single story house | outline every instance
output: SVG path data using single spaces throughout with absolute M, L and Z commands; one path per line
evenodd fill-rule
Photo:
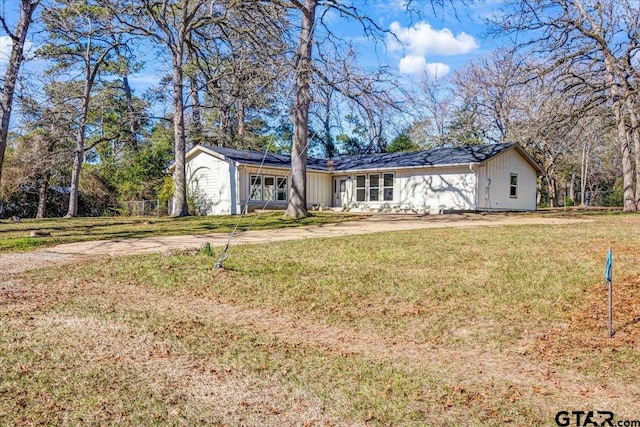
M 488 145 L 451 147 L 412 152 L 390 153 L 337 157 L 329 160 L 308 157 L 307 166 L 307 196 L 309 209 L 328 209 L 372 211 L 438 213 L 449 211 L 527 211 L 536 209 L 537 177 L 543 175 L 543 170 L 519 144 Z M 288 200 L 290 180 L 290 156 L 213 146 L 197 145 L 186 153 L 186 174 L 189 193 L 196 202 L 201 215 L 240 214 L 245 208 L 249 211 L 259 208 L 285 208 Z

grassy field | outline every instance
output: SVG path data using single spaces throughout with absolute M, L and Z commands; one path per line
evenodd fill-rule
M 316 212 L 310 217 L 300 220 L 293 220 L 284 217 L 282 212 L 257 213 L 245 215 L 240 221 L 238 216 L 199 216 L 179 218 L 161 217 L 124 217 L 78 218 L 62 219 L 58 218 L 46 219 L 24 219 L 19 222 L 8 220 L 0 220 L 0 252 L 29 250 L 61 244 L 82 241 L 135 238 L 158 236 L 189 234 L 225 233 L 232 231 L 237 224 L 240 231 L 248 229 L 265 229 L 334 223 L 362 218 L 362 216 L 330 213 L 326 212 Z M 32 231 L 48 232 L 50 236 L 34 238 L 30 237 Z
M 454 426 L 465 425 L 553 425 L 557 411 L 609 410 L 619 419 L 640 419 L 640 258 L 640 215 L 605 214 L 586 217 L 584 223 L 566 225 L 424 230 L 235 247 L 223 270 L 213 269 L 214 259 L 205 255 L 141 256 L 105 259 L 25 273 L 0 289 L 0 425 L 296 425 Z M 606 339 L 606 290 L 603 283 L 604 258 L 609 245 L 614 249 L 615 338 Z

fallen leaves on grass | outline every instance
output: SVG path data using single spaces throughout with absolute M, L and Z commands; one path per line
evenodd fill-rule
M 613 352 L 627 348 L 637 348 L 640 342 L 640 276 L 634 275 L 621 278 L 613 282 L 613 324 L 614 336 L 609 340 L 608 335 L 608 289 L 602 282 L 584 290 L 582 297 L 576 301 L 573 312 L 568 314 L 568 324 L 544 334 L 539 340 L 536 347 L 539 357 L 545 360 L 551 360 L 559 356 L 570 357 L 586 351 L 597 352 Z

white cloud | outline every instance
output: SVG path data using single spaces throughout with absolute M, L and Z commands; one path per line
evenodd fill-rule
M 423 74 L 425 72 L 434 78 L 440 78 L 449 73 L 450 71 L 450 67 L 443 63 L 427 63 L 424 56 L 417 56 L 407 55 L 400 60 L 399 65 L 399 71 L 403 74 Z
M 10 37 L 8 36 L 0 36 L 0 62 L 6 62 L 9 60 L 11 52 L 12 46 L 12 41 Z
M 400 60 L 399 65 L 399 71 L 404 74 L 415 74 L 422 73 L 426 68 L 426 60 L 424 56 L 417 56 L 407 55 Z
M 432 77 L 437 79 L 444 76 L 450 72 L 450 67 L 443 63 L 428 63 L 425 68 L 426 72 Z
M 443 63 L 428 63 L 426 56 L 431 55 L 459 55 L 468 53 L 478 48 L 478 44 L 472 36 L 463 32 L 455 35 L 447 27 L 440 30 L 433 29 L 429 23 L 420 22 L 411 27 L 404 27 L 396 21 L 390 25 L 390 30 L 396 37 L 390 36 L 388 46 L 390 51 L 405 51 L 405 56 L 399 61 L 399 71 L 404 74 L 416 74 L 426 72 L 435 77 L 441 77 L 450 72 L 450 67 Z
M 0 63 L 6 63 L 9 61 L 13 45 L 12 39 L 8 36 L 0 36 Z M 24 51 L 26 55 L 24 56 L 29 56 L 33 51 L 33 44 L 29 41 L 25 41 Z
M 390 43 L 390 49 L 397 50 L 404 47 L 413 55 L 424 55 L 431 54 L 450 55 L 465 54 L 479 47 L 472 35 L 461 32 L 456 36 L 447 28 L 440 30 L 433 29 L 429 23 L 424 22 L 420 22 L 411 27 L 402 27 L 397 21 L 390 24 L 390 29 L 400 43 Z

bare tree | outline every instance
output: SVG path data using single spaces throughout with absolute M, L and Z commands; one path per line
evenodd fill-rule
M 534 2 L 520 0 L 510 2 L 505 9 L 505 13 L 496 24 L 497 31 L 511 33 L 527 33 L 519 47 L 526 49 L 529 54 L 542 58 L 548 72 L 561 68 L 571 71 L 570 85 L 575 85 L 581 70 L 599 70 L 601 80 L 605 82 L 611 111 L 615 120 L 624 186 L 624 210 L 629 211 L 637 210 L 640 194 L 640 190 L 634 188 L 634 181 L 638 182 L 640 162 L 640 134 L 637 126 L 638 120 L 634 107 L 636 102 L 637 74 L 632 64 L 637 52 L 640 34 L 638 18 L 640 11 L 637 2 L 630 0 L 542 0 Z M 636 171 L 634 180 L 632 150 L 632 141 L 636 152 Z
M 51 72 L 74 73 L 77 69 L 82 77 L 80 93 L 78 95 L 78 113 L 76 127 L 76 143 L 73 152 L 73 166 L 70 187 L 70 194 L 68 210 L 66 217 L 73 217 L 77 215 L 80 174 L 85 155 L 89 112 L 93 90 L 98 79 L 112 60 L 112 56 L 120 42 L 111 36 L 113 29 L 110 24 L 111 16 L 106 9 L 93 4 L 80 2 L 73 0 L 61 0 L 58 8 L 48 8 L 43 20 L 51 36 L 50 42 L 44 45 L 39 52 L 41 56 L 54 61 Z
M 374 20 L 362 13 L 361 7 L 364 3 L 336 0 L 272 0 L 282 6 L 299 14 L 300 20 L 295 61 L 295 99 L 293 107 L 293 125 L 294 133 L 291 154 L 291 182 L 288 206 L 285 215 L 294 218 L 300 218 L 308 216 L 306 201 L 306 166 L 309 132 L 309 112 L 312 101 L 313 67 L 313 46 L 318 28 L 323 27 L 329 46 L 340 47 L 340 42 L 333 34 L 324 21 L 328 11 L 334 10 L 343 18 L 352 20 L 360 24 L 365 35 L 374 39 L 381 39 L 386 32 Z M 374 124 L 379 123 L 378 118 L 365 113 L 365 117 Z M 430 2 L 433 7 L 445 5 L 443 0 L 434 0 Z M 405 4 L 408 10 L 414 2 L 410 0 Z M 383 140 L 379 139 L 374 143 L 380 145 Z M 324 48 L 328 48 L 325 42 Z
M 586 155 L 593 152 L 594 135 L 608 135 L 607 129 L 596 130 L 594 124 L 606 125 L 611 115 L 603 108 L 606 98 L 603 93 L 606 89 L 602 82 L 602 71 L 596 66 L 578 68 L 576 64 L 566 67 L 558 66 L 552 69 L 539 57 L 527 58 L 515 51 L 501 49 L 460 70 L 454 77 L 454 92 L 462 97 L 461 105 L 475 113 L 474 121 L 463 126 L 466 131 L 479 127 L 487 132 L 482 137 L 492 142 L 517 142 L 526 147 L 544 169 L 546 175 L 542 178 L 540 190 L 551 206 L 559 206 L 562 188 L 571 191 L 571 200 L 575 199 L 573 189 L 577 180 L 584 186 L 591 161 Z
M 10 29 L 6 16 L 0 16 L 0 23 L 3 29 L 11 39 L 12 43 L 12 47 L 2 87 L 2 93 L 0 96 L 0 181 L 2 176 L 2 168 L 4 160 L 4 154 L 6 149 L 11 115 L 16 84 L 21 66 L 24 59 L 24 50 L 28 32 L 40 0 L 20 0 L 19 13 L 19 18 L 15 30 Z
M 414 114 L 417 120 L 410 126 L 409 131 L 412 140 L 419 141 L 424 148 L 430 148 L 452 144 L 450 136 L 452 123 L 455 119 L 456 113 L 466 111 L 466 106 L 470 104 L 460 98 L 457 108 L 453 87 L 448 79 L 435 77 L 425 73 L 420 81 L 415 95 L 411 96 L 412 102 L 417 110 Z
M 220 57 L 216 52 L 222 52 L 226 41 L 239 33 L 259 41 L 260 34 L 257 29 L 264 23 L 267 18 L 273 19 L 271 3 L 253 0 L 240 1 L 230 0 L 129 0 L 125 1 L 101 0 L 103 4 L 109 4 L 122 28 L 134 34 L 148 38 L 151 42 L 164 47 L 171 59 L 174 138 L 174 191 L 172 216 L 184 216 L 188 214 L 187 207 L 185 164 L 185 151 L 187 138 L 185 112 L 187 104 L 185 97 L 188 88 L 197 111 L 198 101 L 194 100 L 200 89 L 197 76 L 193 81 L 194 86 L 187 88 L 187 77 L 204 62 L 203 57 L 210 53 L 214 54 L 210 61 L 214 62 Z M 203 76 L 203 87 L 216 79 L 211 76 Z M 256 15 L 263 21 L 254 21 Z
M 187 42 L 195 30 L 225 20 L 226 6 L 203 0 L 129 0 L 124 2 L 102 2 L 109 5 L 116 18 L 124 29 L 138 35 L 146 37 L 164 47 L 170 56 L 172 67 L 174 142 L 175 167 L 174 176 L 174 192 L 172 216 L 188 216 L 187 204 L 185 164 L 186 130 L 185 123 L 185 80 L 184 69 L 187 59 Z
M 514 134 L 521 123 L 522 112 L 526 105 L 526 100 L 522 95 L 526 82 L 530 78 L 529 65 L 525 63 L 524 57 L 517 55 L 512 49 L 498 49 L 490 54 L 468 65 L 454 75 L 453 80 L 456 87 L 456 92 L 463 95 L 467 103 L 472 106 L 481 126 L 485 131 L 485 137 L 492 142 L 501 142 L 514 141 Z

